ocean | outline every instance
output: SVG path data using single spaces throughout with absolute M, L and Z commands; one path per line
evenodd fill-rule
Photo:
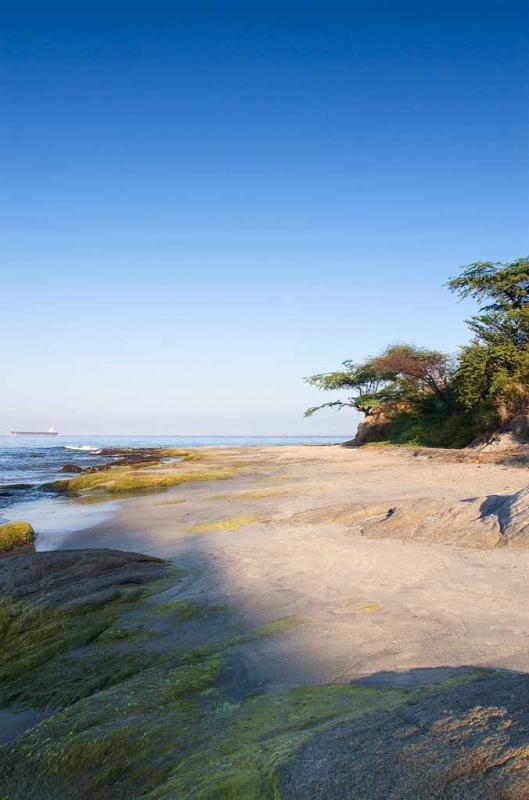
M 59 435 L 55 437 L 37 436 L 25 437 L 0 436 L 0 520 L 14 517 L 11 510 L 7 513 L 6 508 L 24 503 L 24 510 L 28 502 L 43 499 L 43 493 L 40 487 L 43 483 L 70 476 L 61 470 L 67 464 L 74 464 L 83 467 L 112 462 L 112 458 L 104 458 L 99 451 L 106 448 L 127 447 L 176 447 L 189 448 L 213 446 L 278 446 L 292 444 L 305 444 L 312 445 L 338 443 L 344 441 L 349 437 L 249 436 L 225 437 L 213 436 L 73 436 Z

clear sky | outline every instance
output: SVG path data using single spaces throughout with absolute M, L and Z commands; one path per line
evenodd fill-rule
M 526 0 L 396 0 L 325 2 L 115 3 L 23 3 L 3 10 L 1 29 L 1 337 L 2 393 L 0 431 L 51 424 L 68 433 L 269 434 L 351 433 L 353 415 L 327 412 L 305 421 L 304 407 L 326 399 L 302 383 L 303 376 L 337 367 L 344 358 L 360 359 L 397 340 L 454 351 L 468 337 L 463 321 L 473 308 L 452 298 L 442 284 L 463 265 L 478 259 L 508 260 L 528 253 L 528 13 Z

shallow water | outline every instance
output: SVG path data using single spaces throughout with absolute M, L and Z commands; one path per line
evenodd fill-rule
M 18 437 L 12 436 L 0 436 L 0 522 L 5 516 L 3 509 L 21 501 L 34 500 L 42 496 L 37 488 L 44 483 L 69 476 L 60 470 L 67 464 L 74 464 L 82 468 L 105 463 L 111 463 L 113 459 L 92 451 L 66 448 L 77 447 L 109 448 L 148 447 L 176 447 L 189 448 L 213 446 L 246 446 L 302 444 L 327 444 L 344 441 L 347 437 L 270 437 L 168 436 L 75 436 L 59 435 L 55 437 L 39 436 Z
M 53 550 L 61 547 L 64 539 L 70 532 L 80 532 L 99 524 L 110 518 L 119 509 L 119 503 L 115 501 L 102 502 L 101 500 L 89 503 L 74 499 L 52 496 L 34 500 L 16 503 L 3 510 L 2 517 L 7 521 L 21 519 L 30 521 L 37 535 L 35 546 L 37 550 Z M 80 538 L 78 547 L 84 546 Z

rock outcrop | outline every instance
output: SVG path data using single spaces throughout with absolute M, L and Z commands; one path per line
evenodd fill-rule
M 101 550 L 86 549 L 42 552 L 14 556 L 0 563 L 0 600 L 24 600 L 43 609 L 57 609 L 68 610 L 97 607 L 119 599 L 123 590 L 142 586 L 165 577 L 167 567 L 166 562 L 156 557 L 107 549 Z
M 26 731 L 0 747 L 0 796 L 14 800 L 128 800 L 132 797 L 247 800 L 282 796 L 286 800 L 466 800 L 523 800 L 529 784 L 529 678 L 512 672 L 448 667 L 377 673 L 354 683 L 260 691 L 234 698 L 233 687 L 240 679 L 240 647 L 265 635 L 278 635 L 277 628 L 210 640 L 216 626 L 205 626 L 206 639 L 187 638 L 198 617 L 156 611 L 156 602 L 132 601 L 130 590 L 166 575 L 167 565 L 157 558 L 112 550 L 82 550 L 17 556 L 0 564 L 0 622 L 3 649 L 0 664 L 0 706 L 47 710 L 44 722 L 34 718 Z M 499 525 L 522 522 L 526 492 L 493 506 Z M 161 648 L 159 636 L 168 638 Z
M 358 426 L 355 437 L 351 440 L 343 444 L 347 446 L 359 447 L 368 444 L 384 440 L 393 422 L 386 418 L 381 414 L 374 414 L 365 418 Z
M 347 722 L 315 736 L 298 757 L 289 763 L 283 774 L 283 790 L 288 800 L 366 800 L 485 800 L 489 798 L 520 800 L 528 797 L 529 775 L 529 681 L 527 677 L 508 673 L 493 673 L 483 680 L 466 684 L 461 671 L 454 671 L 454 681 L 460 685 L 401 708 L 394 712 L 377 714 L 354 722 Z
M 430 498 L 425 498 L 391 504 L 348 504 L 328 506 L 294 514 L 289 522 L 316 524 L 334 523 L 355 526 L 359 532 L 371 538 L 392 538 L 435 542 L 481 548 L 488 548 L 500 546 L 529 547 L 529 487 L 511 495 L 497 495 L 460 501 L 459 503 L 446 503 Z

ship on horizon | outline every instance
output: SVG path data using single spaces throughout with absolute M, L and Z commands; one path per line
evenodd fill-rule
M 58 435 L 58 433 L 53 426 L 44 431 L 18 431 L 12 430 L 10 435 L 21 436 L 54 436 Z

